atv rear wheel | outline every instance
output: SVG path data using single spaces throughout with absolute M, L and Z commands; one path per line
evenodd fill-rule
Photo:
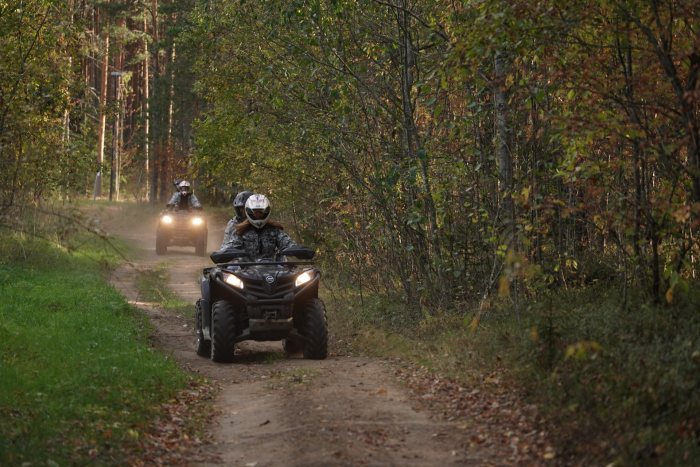
M 218 363 L 232 363 L 234 358 L 235 334 L 235 317 L 234 306 L 228 301 L 222 300 L 214 303 L 212 307 L 212 329 L 211 352 L 211 360 Z
M 167 253 L 167 244 L 168 242 L 166 230 L 159 226 L 157 229 L 156 238 L 156 255 L 163 255 Z
M 326 311 L 324 302 L 317 297 L 306 302 L 305 309 L 305 324 L 302 333 L 308 340 L 303 347 L 303 354 L 306 359 L 322 360 L 327 358 L 328 354 L 328 333 Z
M 211 341 L 204 339 L 203 328 L 203 323 L 201 302 L 199 299 L 196 304 L 195 314 L 196 350 L 197 355 L 205 357 L 209 357 L 211 354 Z
M 201 232 L 196 244 L 195 249 L 195 254 L 198 256 L 206 256 L 207 243 L 208 231 L 204 230 L 205 231 Z

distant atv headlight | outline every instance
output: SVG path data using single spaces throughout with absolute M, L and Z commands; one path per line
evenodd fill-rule
M 194 218 L 192 222 L 194 226 L 195 225 L 201 225 L 203 222 L 204 221 L 200 218 Z
M 230 274 L 225 274 L 224 272 L 224 278 L 225 282 L 237 288 L 242 289 L 244 288 L 244 285 L 241 279 L 240 279 L 234 275 Z
M 296 280 L 296 285 L 297 287 L 302 285 L 310 281 L 311 279 L 311 275 L 307 272 L 306 272 L 299 275 Z
M 163 219 L 163 222 L 168 224 L 172 223 L 172 218 L 170 216 L 166 215 L 167 216 L 163 216 L 162 221 Z

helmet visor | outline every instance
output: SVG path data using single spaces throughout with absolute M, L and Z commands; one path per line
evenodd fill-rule
M 246 208 L 246 213 L 249 218 L 256 220 L 266 220 L 270 213 L 270 209 L 269 207 L 266 209 L 254 209 Z

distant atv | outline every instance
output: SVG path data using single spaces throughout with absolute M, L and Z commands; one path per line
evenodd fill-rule
M 212 253 L 211 258 L 217 266 L 204 269 L 200 279 L 202 298 L 197 301 L 195 310 L 196 350 L 198 355 L 210 357 L 215 362 L 232 362 L 234 357 L 234 345 L 245 340 L 264 341 L 284 340 L 284 348 L 290 353 L 302 351 L 304 358 L 322 360 L 328 356 L 328 334 L 325 303 L 317 297 L 321 271 L 311 260 L 315 254 L 313 249 L 302 247 L 293 247 L 280 252 L 280 256 L 293 256 L 306 261 L 284 261 L 262 260 L 255 262 L 230 263 L 233 259 L 246 257 L 244 250 L 229 249 Z
M 168 246 L 195 246 L 195 255 L 202 256 L 206 256 L 208 231 L 206 220 L 199 211 L 189 210 L 178 210 L 176 207 L 160 212 L 160 217 L 156 235 L 156 255 L 166 255 Z

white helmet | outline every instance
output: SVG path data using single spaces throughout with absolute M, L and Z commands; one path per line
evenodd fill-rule
M 252 194 L 245 203 L 245 209 L 246 217 L 253 226 L 260 229 L 266 225 L 269 219 L 271 208 L 270 202 L 264 195 L 258 194 Z M 264 213 L 262 218 L 256 218 L 254 214 L 260 212 Z
M 190 184 L 188 181 L 184 180 L 178 184 L 178 188 L 181 193 L 185 195 L 189 194 L 190 188 Z

